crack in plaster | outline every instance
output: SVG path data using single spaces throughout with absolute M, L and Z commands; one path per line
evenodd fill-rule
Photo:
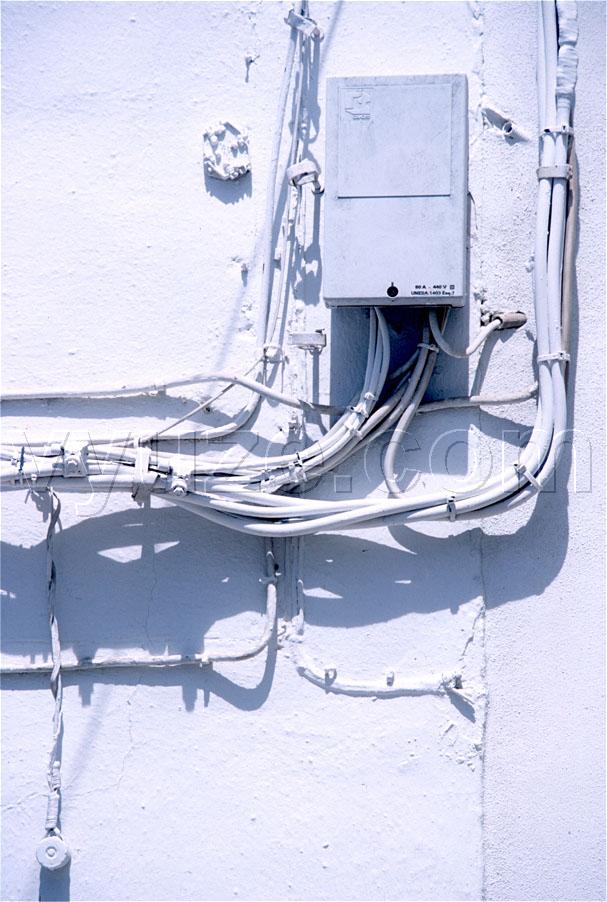
M 120 774 L 114 788 L 118 789 L 119 788 L 124 777 L 127 763 L 135 748 L 133 737 L 132 711 L 131 710 L 132 702 L 140 686 L 136 686 L 126 701 L 127 709 L 127 730 L 129 742 L 129 746 L 122 760 Z

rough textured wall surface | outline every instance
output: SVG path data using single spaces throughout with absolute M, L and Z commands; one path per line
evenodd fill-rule
M 202 670 L 130 670 L 65 677 L 63 830 L 74 852 L 70 870 L 41 875 L 33 854 L 43 830 L 52 703 L 44 676 L 17 676 L 3 680 L 3 898 L 99 900 L 178 899 L 603 899 L 603 717 L 602 430 L 597 402 L 604 389 L 595 324 L 603 306 L 604 210 L 598 120 L 602 113 L 604 5 L 582 2 L 580 12 L 580 78 L 575 122 L 582 183 L 572 445 L 553 492 L 503 519 L 480 523 L 352 531 L 281 546 L 279 643 L 266 659 Z M 4 240 L 3 382 L 14 388 L 42 383 L 68 387 L 155 379 L 178 373 L 241 367 L 253 358 L 266 181 L 287 32 L 288 3 L 72 3 L 3 4 Z M 476 330 L 481 301 L 509 302 L 529 313 L 529 331 L 496 340 L 470 364 L 440 363 L 431 390 L 438 397 L 477 388 L 505 391 L 531 382 L 533 324 L 530 271 L 536 184 L 536 6 L 531 3 L 344 3 L 313 3 L 311 11 L 325 31 L 311 96 L 314 156 L 324 161 L 324 78 L 335 75 L 463 72 L 470 79 L 470 306 L 452 318 L 454 341 Z M 56 548 L 59 614 L 66 657 L 105 650 L 192 653 L 219 641 L 257 634 L 263 604 L 261 543 L 226 532 L 158 500 L 139 508 L 128 497 L 66 496 Z M 21 493 L 3 497 L 2 651 L 5 662 L 48 658 L 43 511 Z M 430 485 L 460 478 L 480 459 L 499 467 L 533 417 L 532 403 L 488 413 L 457 411 L 417 422 L 402 459 L 410 481 Z M 327 312 L 319 296 L 316 219 L 310 207 L 304 237 L 310 253 L 286 330 L 326 328 L 330 340 L 316 373 L 308 354 L 290 350 L 283 387 L 346 402 L 364 363 L 365 315 L 359 311 Z M 11 405 L 4 428 L 22 436 L 150 429 L 186 411 L 182 398 Z M 346 676 L 374 680 L 390 670 L 413 675 L 462 668 L 467 699 L 425 696 L 375 700 L 326 693 L 298 675 L 292 626 L 297 582 L 303 587 L 306 655 Z M 252 177 L 231 187 L 204 181 L 201 138 L 207 123 L 227 118 L 251 134 Z M 378 448 L 317 486 L 317 494 L 382 492 Z M 269 447 L 301 438 L 300 424 L 271 404 L 254 424 Z M 489 103 L 505 110 L 532 140 L 507 143 L 482 112 Z M 430 453 L 441 433 L 459 436 L 444 459 Z
M 604 525 L 604 334 L 594 326 L 605 294 L 604 269 L 605 226 L 604 147 L 595 135 L 596 114 L 605 104 L 604 4 L 583 2 L 579 5 L 580 55 L 574 124 L 581 179 L 579 241 L 577 260 L 577 313 L 571 372 L 572 396 L 570 404 L 571 448 L 558 473 L 554 491 L 542 498 L 535 515 L 527 521 L 524 510 L 510 521 L 492 523 L 482 541 L 483 581 L 487 611 L 486 673 L 490 700 L 485 745 L 484 825 L 487 896 L 496 899 L 601 899 L 605 898 L 604 795 L 598 788 L 604 773 Z M 507 83 L 513 68 L 504 50 L 503 34 L 515 24 L 517 34 L 532 31 L 533 9 L 521 5 L 513 19 L 509 3 L 485 6 L 485 59 L 491 62 L 487 90 L 492 96 Z M 508 219 L 518 218 L 520 185 L 508 177 L 507 204 L 492 203 L 490 192 L 484 207 L 494 235 L 508 235 Z M 513 274 L 508 244 L 500 239 L 485 247 L 495 291 L 504 273 Z M 534 131 L 524 94 L 517 80 L 515 93 L 523 121 Z M 495 159 L 490 164 L 495 182 L 500 178 Z M 531 215 L 525 217 L 525 230 L 533 228 Z

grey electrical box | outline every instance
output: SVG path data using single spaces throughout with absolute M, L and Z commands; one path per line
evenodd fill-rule
M 467 210 L 467 81 L 464 75 L 365 77 L 327 79 L 327 123 L 324 207 L 323 292 L 327 305 L 464 305 L 466 286 Z

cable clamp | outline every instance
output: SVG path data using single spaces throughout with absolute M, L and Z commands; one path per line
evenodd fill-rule
M 266 362 L 277 363 L 283 359 L 283 350 L 281 345 L 271 343 L 267 343 L 262 346 L 261 355 Z
M 417 347 L 421 349 L 422 348 L 426 349 L 431 352 L 438 353 L 439 349 L 437 345 L 433 343 L 423 341 L 418 343 Z
M 299 31 L 307 38 L 314 38 L 321 40 L 325 36 L 314 20 L 306 16 L 298 14 L 292 9 L 285 20 L 286 24 Z
M 305 471 L 305 465 L 299 452 L 295 452 L 295 456 L 296 460 L 289 464 L 288 469 L 290 480 L 299 484 L 303 482 L 307 482 L 307 475 Z
M 450 496 L 447 501 L 447 510 L 449 515 L 449 519 L 451 522 L 455 522 L 457 513 L 457 510 L 455 502 L 455 496 Z
M 538 180 L 565 179 L 570 180 L 573 175 L 573 167 L 569 164 L 559 164 L 561 165 L 540 166 L 537 170 L 537 176 Z
M 350 435 L 354 435 L 359 439 L 363 439 L 363 434 L 360 428 L 362 422 L 359 422 L 355 424 L 345 424 L 345 428 Z
M 261 490 L 267 493 L 272 494 L 282 485 L 284 480 L 282 480 L 276 475 L 272 476 L 268 474 L 267 478 L 260 480 L 260 486 Z
M 554 129 L 547 127 L 541 131 L 539 136 L 540 138 L 550 136 L 556 137 L 562 135 L 567 135 L 570 139 L 574 134 L 574 128 L 566 123 L 558 128 Z
M 368 414 L 368 405 L 365 400 L 363 400 L 355 405 L 352 409 L 353 413 L 360 417 L 365 418 Z
M 563 350 L 554 352 L 537 356 L 537 362 L 540 363 L 553 361 L 570 362 L 570 354 Z
M 181 455 L 176 455 L 169 461 L 170 469 L 170 473 L 167 480 L 167 488 L 170 493 L 177 496 L 182 496 L 188 494 L 192 473 L 190 461 L 185 459 Z
M 313 332 L 292 332 L 289 336 L 289 344 L 303 350 L 314 352 L 320 352 L 326 347 L 327 339 L 325 332 L 322 330 L 317 330 Z
M 314 185 L 314 194 L 322 193 L 322 191 L 319 179 L 320 171 L 316 163 L 308 159 L 304 159 L 286 168 L 286 174 L 287 178 L 291 185 L 298 187 L 311 183 Z
M 144 499 L 149 493 L 150 489 L 157 479 L 157 473 L 151 472 L 149 469 L 151 454 L 151 447 L 141 444 L 142 439 L 138 439 L 135 443 L 136 450 L 135 465 L 135 472 L 132 487 L 131 495 L 132 499 L 142 503 Z
M 70 445 L 66 444 L 62 449 L 62 454 L 63 476 L 67 478 L 87 477 L 88 473 L 88 442 L 77 442 Z
M 532 473 L 527 468 L 525 465 L 519 462 L 515 462 L 513 466 L 517 474 L 520 477 L 527 479 L 530 484 L 535 488 L 538 493 L 542 491 L 542 486 Z
M 349 433 L 354 434 L 361 438 L 362 436 L 360 429 L 369 416 L 368 404 L 366 402 L 367 396 L 365 396 L 365 401 L 358 403 L 355 407 L 350 406 L 349 409 L 356 418 L 356 423 L 345 424 L 345 427 Z

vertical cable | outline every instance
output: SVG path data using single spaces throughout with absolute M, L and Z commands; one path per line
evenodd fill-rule
M 46 835 L 39 845 L 37 851 L 37 858 L 42 866 L 52 870 L 62 867 L 69 861 L 70 855 L 69 848 L 63 840 L 59 826 L 61 795 L 61 742 L 63 722 L 63 693 L 61 669 L 61 649 L 58 624 L 55 607 L 56 593 L 56 568 L 54 558 L 54 537 L 61 510 L 61 502 L 53 489 L 49 487 L 50 516 L 46 539 L 48 616 L 51 645 L 52 667 L 50 678 L 50 686 L 54 701 L 54 709 L 52 725 L 52 741 L 47 768 L 48 795 L 47 810 L 45 825 Z

